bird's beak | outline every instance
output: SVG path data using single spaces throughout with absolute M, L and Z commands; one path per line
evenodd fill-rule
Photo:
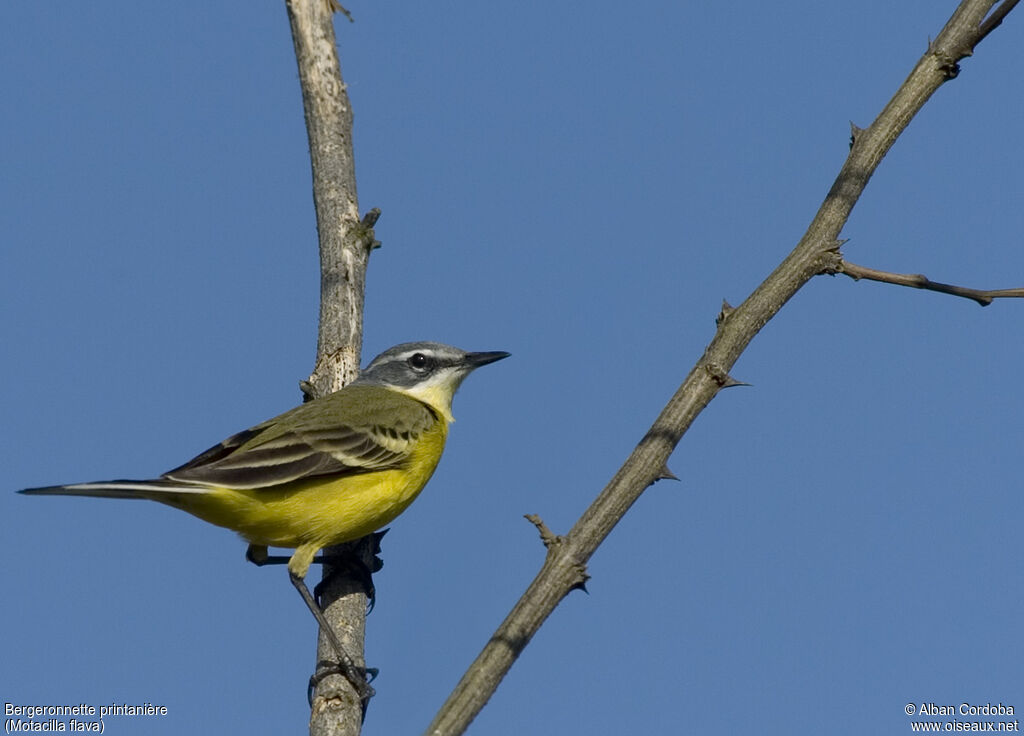
M 502 351 L 491 351 L 489 352 L 475 352 L 467 353 L 465 357 L 465 361 L 467 365 L 474 369 L 497 361 L 509 357 L 510 353 Z

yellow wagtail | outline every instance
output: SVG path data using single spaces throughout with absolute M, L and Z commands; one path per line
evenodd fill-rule
M 296 549 L 288 562 L 289 577 L 332 643 L 360 694 L 366 693 L 363 677 L 352 679 L 356 669 L 303 581 L 318 549 L 360 538 L 388 524 L 410 505 L 428 481 L 442 456 L 455 391 L 473 369 L 507 357 L 507 352 L 468 352 L 436 342 L 416 342 L 397 345 L 376 357 L 351 384 L 327 396 L 313 400 L 226 439 L 183 465 L 151 480 L 119 480 L 33 488 L 19 492 L 34 495 L 63 495 L 150 499 L 178 508 L 213 524 L 232 529 L 249 542 L 247 558 L 258 564 L 266 563 L 268 546 Z

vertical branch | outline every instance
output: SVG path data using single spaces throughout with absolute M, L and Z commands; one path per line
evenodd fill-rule
M 326 395 L 354 379 L 359 370 L 366 267 L 373 242 L 372 227 L 375 215 L 360 223 L 356 189 L 352 137 L 352 111 L 337 54 L 331 4 L 324 0 L 286 0 L 299 74 L 311 158 L 314 200 L 319 238 L 321 269 L 321 299 L 316 362 L 308 383 L 303 386 L 308 398 Z M 366 597 L 363 581 L 324 565 L 321 599 L 324 613 L 356 665 L 364 666 L 364 637 Z M 346 678 L 334 673 L 316 681 L 311 704 L 310 734 L 359 734 L 363 709 L 358 696 Z M 317 663 L 334 661 L 335 653 L 323 634 L 318 639 Z M 372 563 L 372 545 L 361 539 L 350 546 L 368 554 L 367 565 Z
M 338 59 L 331 9 L 325 0 L 286 0 L 298 67 L 311 158 L 314 199 L 319 238 L 321 267 L 321 298 L 316 365 L 309 381 L 315 395 L 324 395 L 338 389 L 358 374 L 361 345 L 365 274 L 369 254 L 359 216 L 352 141 L 353 114 Z

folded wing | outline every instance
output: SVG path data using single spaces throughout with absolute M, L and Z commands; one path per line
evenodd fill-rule
M 341 476 L 403 467 L 417 439 L 439 419 L 429 407 L 406 396 L 384 396 L 371 407 L 345 406 L 341 400 L 350 396 L 338 397 L 337 406 L 312 402 L 230 437 L 181 466 L 163 474 L 162 478 L 172 481 L 239 489 L 270 487 L 314 477 Z M 339 423 L 339 415 L 345 417 L 346 423 Z

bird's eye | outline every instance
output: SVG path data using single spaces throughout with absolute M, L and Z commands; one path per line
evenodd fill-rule
M 424 353 L 414 353 L 408 360 L 408 364 L 414 369 L 420 371 L 427 369 L 430 364 L 430 360 Z

